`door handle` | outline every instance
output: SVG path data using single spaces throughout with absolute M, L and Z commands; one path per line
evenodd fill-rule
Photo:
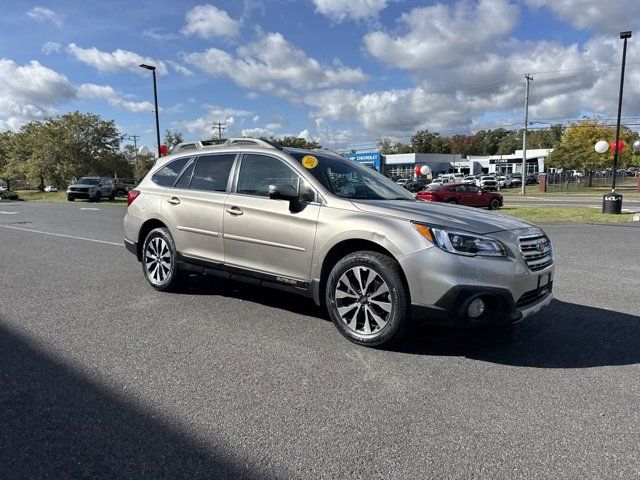
M 180 204 L 180 200 L 176 197 L 173 197 L 169 199 L 168 198 L 167 203 L 168 203 L 172 205 L 176 205 Z
M 226 207 L 225 210 L 228 213 L 232 215 L 237 216 L 242 215 L 243 213 L 242 209 L 236 206 L 231 206 L 233 207 Z

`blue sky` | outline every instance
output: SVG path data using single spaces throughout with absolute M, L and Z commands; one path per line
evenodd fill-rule
M 532 73 L 531 118 L 535 122 L 565 121 L 593 113 L 605 118 L 615 115 L 621 44 L 617 33 L 638 27 L 636 0 L 609 2 L 586 0 L 470 0 L 443 2 L 396 0 L 290 0 L 191 2 L 186 1 L 32 2 L 2 0 L 0 56 L 0 128 L 16 129 L 27 121 L 76 110 L 96 112 L 108 119 L 114 119 L 123 133 L 141 135 L 142 143 L 154 147 L 152 85 L 149 73 L 136 67 L 141 61 L 157 64 L 161 129 L 179 130 L 189 139 L 210 137 L 212 122 L 227 122 L 230 135 L 298 135 L 318 140 L 332 149 L 366 148 L 385 136 L 405 141 L 418 129 L 425 128 L 450 135 L 503 125 L 517 127 L 522 121 L 524 73 Z M 632 37 L 629 46 L 629 65 L 623 114 L 631 119 L 640 114 L 640 51 Z

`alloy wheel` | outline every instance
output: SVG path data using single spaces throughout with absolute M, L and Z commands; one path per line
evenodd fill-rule
M 161 237 L 153 237 L 147 244 L 144 256 L 145 267 L 148 278 L 153 285 L 159 285 L 165 282 L 171 271 L 171 253 L 167 242 Z
M 368 267 L 358 266 L 348 270 L 342 275 L 337 283 L 334 294 L 338 314 L 348 328 L 359 335 L 371 335 L 378 334 L 387 324 L 392 313 L 393 305 L 388 285 L 376 271 Z

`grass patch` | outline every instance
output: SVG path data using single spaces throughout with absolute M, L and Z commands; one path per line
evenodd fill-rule
M 556 222 L 567 223 L 622 223 L 631 221 L 633 217 L 633 213 L 623 213 L 619 215 L 601 214 L 601 208 L 565 206 L 506 206 L 500 209 L 500 212 L 509 215 L 534 223 L 552 223 Z
M 68 202 L 66 195 L 66 191 L 50 192 L 41 192 L 38 190 L 20 190 L 15 192 L 19 195 L 20 200 L 31 202 Z M 99 202 L 101 204 L 105 204 L 126 205 L 127 198 L 116 198 L 112 201 L 104 199 Z M 75 202 L 89 202 L 86 200 L 81 200 L 79 199 Z

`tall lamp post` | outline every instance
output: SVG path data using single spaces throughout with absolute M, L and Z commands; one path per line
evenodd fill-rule
M 159 121 L 158 104 L 157 90 L 156 71 L 156 67 L 151 65 L 142 64 L 138 66 L 147 70 L 152 70 L 154 93 L 155 117 L 156 129 L 157 141 L 158 157 L 159 159 L 162 155 L 160 137 Z
M 613 160 L 611 194 L 603 197 L 603 212 L 608 213 L 621 214 L 622 195 L 616 193 L 616 183 L 618 160 L 618 153 L 620 149 L 620 145 L 619 136 L 620 132 L 621 112 L 623 93 L 625 68 L 627 45 L 627 41 L 632 35 L 631 31 L 620 32 L 620 38 L 624 40 L 619 94 L 617 116 L 615 140 L 613 146 L 614 153 Z

